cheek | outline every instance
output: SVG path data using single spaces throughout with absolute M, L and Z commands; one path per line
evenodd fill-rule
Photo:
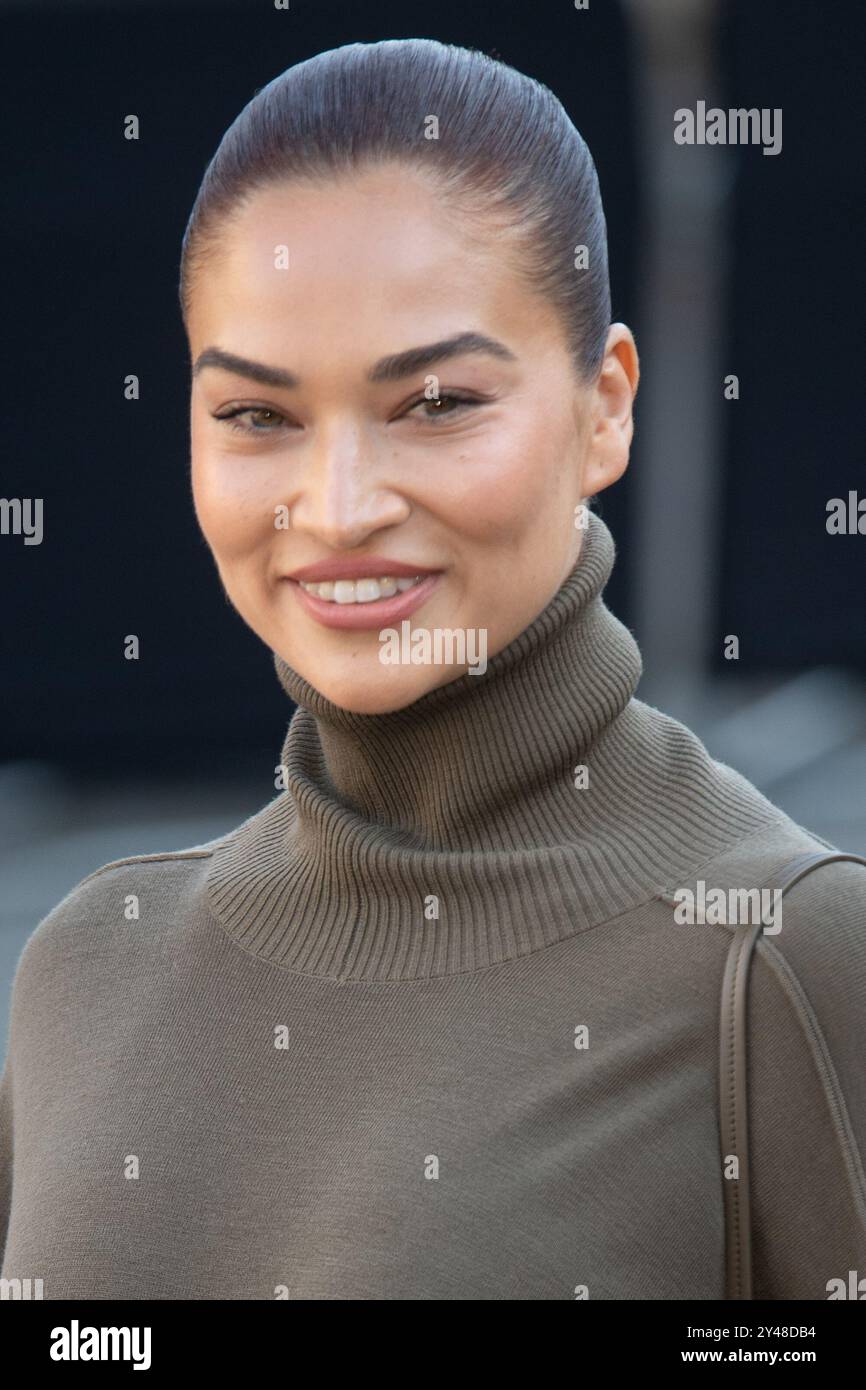
M 447 507 L 450 525 L 463 534 L 494 543 L 518 540 L 539 525 L 551 526 L 558 514 L 568 517 L 567 499 L 563 496 L 567 473 L 562 464 L 562 452 L 553 446 L 549 431 L 509 428 L 462 452 L 445 477 L 440 473 L 437 491 L 440 511 Z
M 191 478 L 195 511 L 201 529 L 215 556 L 227 560 L 241 558 L 269 543 L 275 534 L 273 508 L 267 491 L 257 486 L 255 472 L 244 469 L 239 460 L 227 461 L 193 448 Z

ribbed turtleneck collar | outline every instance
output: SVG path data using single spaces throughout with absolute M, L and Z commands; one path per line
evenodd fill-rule
M 647 901 L 695 865 L 780 813 L 739 778 L 734 796 L 701 744 L 686 728 L 633 698 L 642 669 L 638 646 L 601 598 L 616 556 L 612 535 L 600 515 L 591 512 L 577 563 L 545 608 L 478 676 L 467 674 L 384 716 L 355 714 L 332 704 L 276 655 L 277 678 L 297 706 L 281 752 L 287 790 L 216 846 L 208 879 L 209 904 L 226 930 L 246 949 L 285 968 L 337 980 L 403 980 L 476 971 L 544 947 Z

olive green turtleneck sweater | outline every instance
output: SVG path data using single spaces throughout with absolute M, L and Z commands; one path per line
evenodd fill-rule
M 278 658 L 277 676 L 298 706 L 282 750 L 285 788 L 240 828 L 206 846 L 116 861 L 88 876 L 37 926 L 17 967 L 0 1104 L 0 1236 L 4 1279 L 43 1279 L 44 1298 L 391 1299 L 713 1299 L 723 1296 L 723 1188 L 717 1124 L 718 995 L 732 926 L 678 924 L 672 894 L 688 885 L 758 888 L 781 863 L 825 843 L 793 823 L 679 723 L 633 698 L 642 667 L 635 641 L 601 599 L 615 554 L 607 525 L 593 512 L 577 565 L 542 614 L 478 676 L 466 675 L 393 714 L 363 717 L 334 707 Z M 845 861 L 817 868 L 785 897 L 783 931 L 760 939 L 750 988 L 756 1297 L 826 1299 L 828 1280 L 866 1273 L 866 1073 L 866 869 Z

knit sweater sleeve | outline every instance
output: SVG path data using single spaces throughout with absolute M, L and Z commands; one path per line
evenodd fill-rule
M 100 886 L 94 886 L 106 868 L 114 867 L 113 863 L 96 870 L 77 883 L 37 925 L 25 943 L 17 962 L 11 987 L 7 1049 L 0 1085 L 0 1271 L 9 1245 L 16 1132 L 13 1102 L 14 1076 L 27 1073 L 28 1029 L 47 1031 L 51 1010 L 46 1011 L 45 989 L 60 988 L 59 1008 L 68 1009 L 70 976 L 79 972 L 77 957 L 83 943 L 93 939 L 87 909 L 99 900 Z M 21 1102 L 23 1117 L 28 1102 L 25 1097 Z M 21 1144 L 19 1120 L 17 1142 Z
M 762 938 L 753 971 L 749 1007 L 749 1053 L 755 1298 L 822 1299 L 852 1296 L 838 1291 L 849 1286 L 851 1270 L 866 1277 L 866 1076 L 862 1061 L 866 1046 L 866 865 L 841 861 L 816 868 L 785 896 L 780 933 Z
M 11 1202 L 13 1143 L 12 1100 L 12 1071 L 11 1056 L 7 1055 L 0 1083 L 0 1268 L 2 1268 L 3 1258 L 6 1242 Z

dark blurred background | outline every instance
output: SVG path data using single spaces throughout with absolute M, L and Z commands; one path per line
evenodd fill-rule
M 682 720 L 801 823 L 846 849 L 866 852 L 866 618 L 863 601 L 866 536 L 826 533 L 826 502 L 866 486 L 861 433 L 860 270 L 863 5 L 843 0 L 828 9 L 803 0 L 593 0 L 585 12 L 564 0 L 509 7 L 496 0 L 347 4 L 301 0 L 280 11 L 268 0 L 139 0 L 0 3 L 6 248 L 2 261 L 8 341 L 1 497 L 44 498 L 44 541 L 28 547 L 20 535 L 0 535 L 2 706 L 0 736 L 0 1029 L 16 957 L 35 924 L 86 874 L 115 857 L 200 844 L 237 824 L 274 796 L 273 772 L 291 709 L 273 674 L 271 654 L 228 605 L 193 512 L 188 473 L 188 355 L 176 302 L 180 240 L 203 170 L 227 125 L 258 89 L 291 63 L 347 42 L 422 35 L 486 50 L 551 86 L 588 142 L 597 162 L 608 223 L 614 314 L 635 330 L 642 366 L 632 463 L 624 480 L 597 501 L 620 550 L 606 599 L 638 637 L 647 670 L 637 695 Z M 707 106 L 783 109 L 782 153 L 764 156 L 760 145 L 682 146 L 673 142 L 674 110 Z M 123 660 L 125 634 L 140 634 L 142 660 Z M 140 376 L 141 400 L 124 400 L 123 378 Z M 140 116 L 141 139 L 121 137 L 127 114 Z M 722 657 L 727 634 L 740 637 L 739 661 Z M 738 377 L 739 400 L 724 399 L 724 378 Z

